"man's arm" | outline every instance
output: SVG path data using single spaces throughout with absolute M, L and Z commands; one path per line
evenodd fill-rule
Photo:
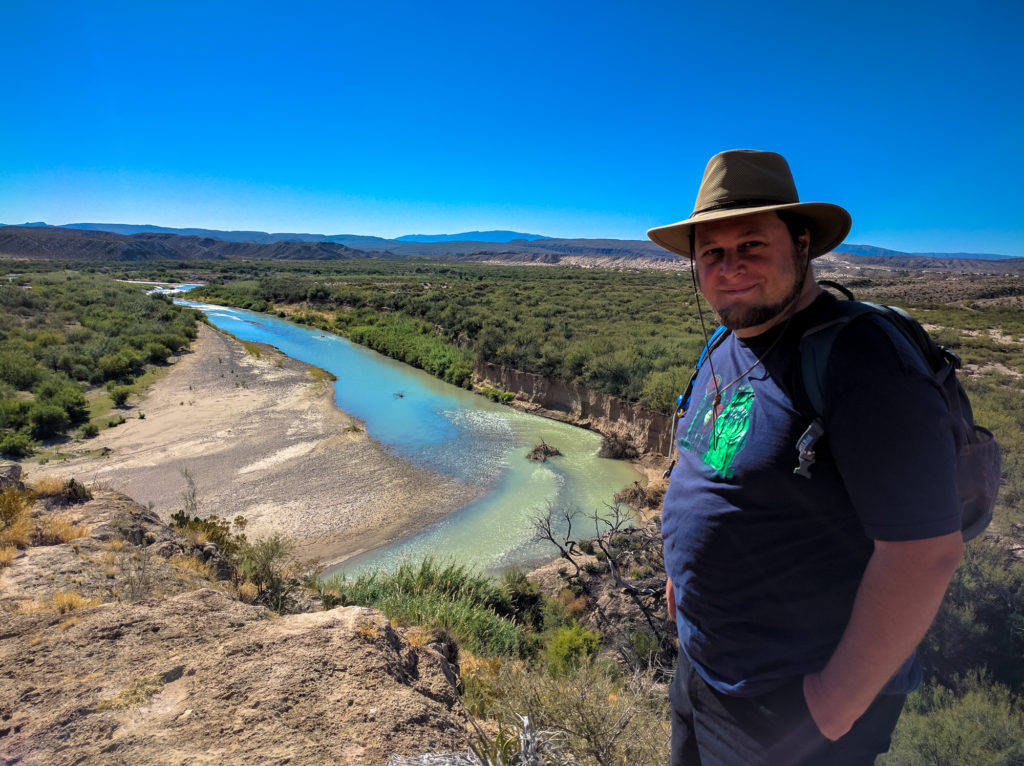
M 877 541 L 857 593 L 850 620 L 832 657 L 821 672 L 804 676 L 804 692 L 810 712 L 820 731 L 831 741 L 841 737 L 865 711 L 885 684 L 920 642 L 934 618 L 962 554 L 961 533 L 956 532 L 941 537 L 901 542 Z

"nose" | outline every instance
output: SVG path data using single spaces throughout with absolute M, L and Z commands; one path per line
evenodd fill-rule
M 727 277 L 732 276 L 741 272 L 745 269 L 745 262 L 736 248 L 726 248 L 724 251 L 719 263 L 720 272 L 722 276 Z

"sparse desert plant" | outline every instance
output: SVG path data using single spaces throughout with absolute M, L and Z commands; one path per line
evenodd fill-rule
M 89 439 L 96 437 L 99 432 L 99 428 L 94 422 L 87 422 L 81 428 L 81 437 Z
M 190 572 L 197 574 L 206 579 L 213 579 L 215 574 L 215 568 L 210 564 L 201 560 L 195 556 L 179 556 L 171 559 L 171 563 L 175 568 L 184 573 Z
M 151 565 L 151 553 L 148 547 L 127 546 L 118 553 L 117 562 L 122 584 L 125 590 L 128 600 L 132 602 L 142 601 L 152 595 L 153 583 Z
M 49 608 L 45 611 L 52 611 L 58 614 L 66 614 L 79 609 L 97 606 L 101 603 L 99 598 L 91 598 L 80 595 L 82 594 L 61 590 L 56 590 L 49 603 Z
M 600 635 L 578 624 L 575 624 L 558 629 L 547 646 L 547 654 L 548 664 L 553 673 L 564 674 L 577 668 L 595 655 L 600 645 Z
M 69 516 L 63 514 L 47 516 L 40 519 L 32 538 L 32 542 L 37 545 L 55 545 L 68 542 L 88 536 L 89 530 L 74 523 Z
M 17 554 L 17 548 L 12 545 L 0 546 L 0 569 L 5 568 L 11 564 Z
M 29 492 L 9 487 L 3 489 L 0 493 L 0 545 L 23 548 L 28 547 L 33 529 L 30 517 L 30 508 L 33 495 Z
M 257 589 L 257 599 L 272 609 L 281 613 L 287 611 L 293 591 L 298 587 L 303 567 L 296 562 L 293 555 L 295 546 L 291 540 L 279 535 L 273 535 L 250 544 L 246 543 L 240 548 L 237 567 L 239 576 L 253 583 Z
M 556 675 L 512 661 L 503 661 L 499 666 L 462 662 L 467 704 L 474 713 L 484 713 L 501 727 L 520 727 L 521 716 L 527 716 L 537 730 L 561 734 L 562 763 L 593 764 L 603 766 L 628 766 L 668 762 L 669 728 L 668 700 L 663 687 L 656 686 L 653 673 L 636 673 L 624 679 L 615 679 L 597 662 L 586 662 L 562 674 Z
M 33 490 L 39 498 L 47 498 L 59 494 L 63 491 L 65 483 L 63 479 L 56 477 L 44 477 L 37 480 L 33 486 Z
M 107 710 L 121 710 L 142 705 L 146 703 L 162 689 L 166 683 L 165 674 L 155 674 L 139 678 L 130 684 L 113 697 L 107 698 L 101 698 L 96 708 L 98 711 Z
M 247 603 L 253 603 L 258 595 L 258 589 L 256 585 L 249 581 L 244 581 L 238 585 L 237 589 L 239 597 L 241 600 Z

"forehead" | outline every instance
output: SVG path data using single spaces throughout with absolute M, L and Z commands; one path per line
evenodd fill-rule
M 779 233 L 780 228 L 785 231 L 785 225 L 775 212 L 766 212 L 695 224 L 694 231 L 696 242 L 712 242 L 719 238 L 748 236 L 754 234 Z

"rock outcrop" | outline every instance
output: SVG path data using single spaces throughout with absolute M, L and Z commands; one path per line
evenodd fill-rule
M 85 534 L 60 544 L 29 546 L 0 571 L 0 761 L 1 765 L 256 763 L 382 764 L 401 756 L 468 750 L 467 720 L 454 687 L 458 672 L 431 646 L 412 644 L 376 611 L 354 606 L 282 616 L 240 600 L 229 582 L 217 579 L 217 554 L 162 525 L 152 512 L 117 493 L 97 491 L 93 500 L 67 508 L 49 508 L 39 501 L 31 510 L 36 523 L 56 514 Z

